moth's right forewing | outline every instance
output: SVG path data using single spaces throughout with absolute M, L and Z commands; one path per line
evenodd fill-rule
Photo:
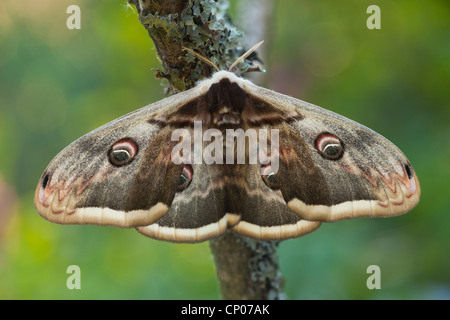
M 361 217 L 393 216 L 404 213 L 415 207 L 420 197 L 420 185 L 416 174 L 410 162 L 405 156 L 392 142 L 365 126 L 330 111 L 308 103 L 246 82 L 248 92 L 269 105 L 274 106 L 288 114 L 297 112 L 299 117 L 280 125 L 280 167 L 278 175 L 281 190 L 288 206 L 302 218 L 311 221 L 333 221 Z M 328 158 L 318 149 L 317 140 L 324 134 L 337 138 L 343 150 L 342 156 L 337 159 Z

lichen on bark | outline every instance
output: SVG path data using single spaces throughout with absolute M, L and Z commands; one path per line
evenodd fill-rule
M 182 91 L 193 87 L 196 82 L 212 74 L 211 67 L 185 51 L 182 47 L 186 47 L 196 51 L 207 58 L 221 69 L 227 69 L 245 50 L 240 45 L 243 33 L 233 25 L 227 13 L 228 1 L 219 0 L 163 1 L 151 0 L 129 0 L 137 9 L 140 21 L 147 30 L 155 45 L 157 52 L 163 67 L 157 71 L 157 77 L 168 79 L 174 91 Z M 242 74 L 248 71 L 258 70 L 257 66 L 253 65 L 252 61 L 256 58 L 256 53 L 239 64 L 237 73 Z

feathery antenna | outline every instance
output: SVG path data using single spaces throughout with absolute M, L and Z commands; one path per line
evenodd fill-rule
M 205 57 L 199 54 L 193 50 L 189 48 L 183 47 L 184 49 L 195 56 L 199 59 L 213 67 L 216 71 L 220 71 L 220 69 L 212 62 Z
M 238 63 L 244 59 L 259 47 L 264 41 L 262 41 L 256 44 L 245 53 L 238 58 L 230 67 L 228 70 L 230 72 Z
M 229 67 L 228 72 L 232 72 L 231 71 L 237 64 L 243 60 L 259 47 L 264 41 L 263 41 L 256 44 L 255 45 L 242 55 Z M 213 67 L 216 71 L 220 71 L 220 69 L 211 61 L 205 57 L 191 49 L 186 47 L 183 47 L 183 49 L 195 56 L 202 61 L 208 64 Z

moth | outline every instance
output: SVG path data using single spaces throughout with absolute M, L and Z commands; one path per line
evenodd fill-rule
M 147 237 L 175 242 L 201 242 L 218 236 L 229 230 L 261 240 L 279 240 L 303 236 L 317 229 L 322 223 L 361 217 L 387 217 L 403 214 L 417 205 L 420 195 L 420 187 L 416 173 L 405 155 L 390 141 L 368 128 L 342 116 L 317 106 L 261 87 L 230 72 L 233 66 L 227 71 L 218 71 L 192 88 L 161 100 L 116 119 L 83 136 L 68 146 L 53 159 L 40 178 L 35 194 L 35 207 L 42 217 L 52 222 L 63 224 L 90 224 L 134 228 Z M 236 136 L 227 136 L 230 131 L 244 133 L 245 144 Z M 206 152 L 217 161 L 206 161 L 197 153 Z M 252 152 L 262 156 L 255 162 L 250 159 Z M 239 152 L 241 161 L 228 161 Z M 267 132 L 260 136 L 249 132 Z M 203 132 L 203 137 L 198 135 L 198 128 Z

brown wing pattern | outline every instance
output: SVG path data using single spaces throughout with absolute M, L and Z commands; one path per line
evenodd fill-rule
M 420 189 L 417 177 L 411 165 L 402 152 L 386 139 L 361 125 L 329 111 L 296 99 L 259 87 L 228 72 L 217 72 L 213 78 L 200 83 L 197 87 L 145 107 L 102 126 L 71 144 L 53 159 L 40 179 L 35 195 L 35 205 L 39 213 L 49 221 L 65 224 L 91 224 L 136 227 L 140 233 L 153 238 L 179 242 L 199 242 L 218 236 L 228 229 L 257 239 L 278 240 L 301 236 L 317 229 L 321 222 L 367 216 L 389 216 L 403 213 L 413 208 L 419 200 Z M 176 164 L 170 156 L 178 141 L 172 141 L 172 133 L 177 129 L 183 129 L 195 138 L 198 122 L 202 133 L 210 129 L 220 133 L 213 138 L 200 140 L 201 151 L 205 152 L 211 142 L 226 141 L 219 156 L 214 148 L 215 159 L 222 159 L 222 163 L 186 162 Z M 227 140 L 227 130 L 241 131 L 275 130 L 279 133 L 278 150 L 270 150 L 271 163 L 251 163 L 249 154 L 251 149 L 250 136 L 246 137 L 248 144 L 242 148 L 237 139 Z M 245 163 L 227 163 L 226 149 L 231 144 L 235 153 L 244 150 Z M 276 137 L 269 134 L 268 143 L 274 143 Z M 191 141 L 190 147 L 195 150 L 195 142 Z M 275 155 L 279 162 L 274 166 Z
M 297 213 L 302 218 L 313 221 L 332 221 L 360 217 L 390 216 L 404 213 L 410 210 L 419 202 L 420 188 L 416 173 L 405 155 L 390 141 L 366 127 L 335 113 L 296 99 L 265 89 L 247 83 L 247 91 L 258 98 L 287 112 L 297 111 L 301 116 L 301 120 L 285 123 L 283 139 L 280 143 L 280 165 L 279 178 L 283 195 L 290 209 Z M 329 134 L 328 141 L 337 136 L 343 154 L 337 159 L 331 159 L 318 149 L 318 139 Z

